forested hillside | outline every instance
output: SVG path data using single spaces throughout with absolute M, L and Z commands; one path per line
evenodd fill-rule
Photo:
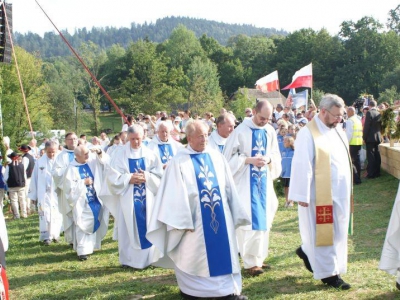
M 215 39 L 222 45 L 226 45 L 230 37 L 242 34 L 248 36 L 255 36 L 257 35 L 267 37 L 278 35 L 287 36 L 287 32 L 273 28 L 257 28 L 251 25 L 229 24 L 201 19 L 197 19 L 185 17 L 166 17 L 168 18 L 158 19 L 155 24 L 151 23 L 138 24 L 132 23 L 130 28 L 119 28 L 111 27 L 86 29 L 88 28 L 79 29 L 71 35 L 68 31 L 64 33 L 73 46 L 77 48 L 82 44 L 90 41 L 98 45 L 103 49 L 108 48 L 114 44 L 118 44 L 126 48 L 132 41 L 147 40 L 158 43 L 162 43 L 169 38 L 174 28 L 181 24 L 193 32 L 198 38 L 204 34 Z M 39 53 L 42 58 L 58 56 L 66 56 L 70 54 L 69 50 L 63 43 L 58 35 L 51 32 L 45 33 L 43 38 L 37 34 L 32 33 L 24 34 L 17 33 L 15 35 L 15 40 L 16 44 L 28 51 Z

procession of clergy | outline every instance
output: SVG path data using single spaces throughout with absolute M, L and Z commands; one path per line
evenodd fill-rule
M 253 109 L 252 115 L 235 128 L 234 117 L 228 113 L 216 118 L 217 129 L 210 134 L 207 124 L 199 119 L 186 123 L 185 132 L 188 144 L 184 146 L 169 137 L 169 123 L 162 121 L 158 124 L 158 132 L 146 146 L 143 142 L 144 130 L 138 123 L 127 127 L 126 144 L 116 147 L 109 156 L 100 147 L 79 145 L 76 133 L 67 133 L 63 150 L 57 154 L 58 145 L 52 141 L 46 141 L 44 155 L 35 162 L 28 197 L 37 201 L 41 240 L 48 244 L 59 239 L 62 230 L 66 242 L 72 245 L 80 260 L 86 260 L 100 245 L 107 231 L 110 213 L 114 219 L 113 238 L 118 241 L 119 260 L 123 268 L 143 269 L 150 265 L 174 269 L 182 297 L 186 299 L 210 298 L 235 299 L 247 299 L 242 293 L 240 255 L 246 272 L 252 276 L 260 275 L 271 266 L 263 264 L 268 255 L 269 235 L 278 204 L 272 181 L 280 176 L 282 167 L 276 132 L 269 123 L 274 109 L 268 101 L 259 101 Z M 344 113 L 344 101 L 336 95 L 326 94 L 321 100 L 318 114 L 298 133 L 292 164 L 289 194 L 289 199 L 298 203 L 300 232 L 302 244 L 296 251 L 313 277 L 332 287 L 345 290 L 351 287 L 341 277 L 347 270 L 347 245 L 351 190 L 352 166 L 345 132 L 336 128 Z M 394 274 L 400 267 L 400 204 L 396 204 L 397 215 L 392 218 L 380 267 Z

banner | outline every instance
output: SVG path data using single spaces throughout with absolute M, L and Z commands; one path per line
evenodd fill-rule
M 297 71 L 294 75 L 292 79 L 292 83 L 283 88 L 282 90 L 294 88 L 305 87 L 312 88 L 313 75 L 312 74 L 312 63 L 310 63 L 310 64 Z
M 304 90 L 304 91 L 297 93 L 292 96 L 293 100 L 293 106 L 296 108 L 298 108 L 302 106 L 305 106 L 307 110 L 308 98 L 308 90 Z
M 256 85 L 256 89 L 260 90 L 265 93 L 273 91 L 279 90 L 279 84 L 278 73 L 279 72 L 275 71 L 269 74 L 264 77 L 260 78 L 255 84 Z

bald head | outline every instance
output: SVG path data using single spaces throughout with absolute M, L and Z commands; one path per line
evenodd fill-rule
M 347 113 L 348 117 L 352 117 L 355 113 L 355 108 L 351 106 L 347 108 Z
M 187 139 L 189 144 L 192 149 L 198 152 L 200 152 L 204 151 L 207 145 L 208 141 L 208 126 L 204 121 L 200 120 L 196 120 L 191 122 L 186 126 L 186 131 Z
M 265 100 L 260 100 L 256 105 L 253 111 L 253 122 L 258 126 L 262 127 L 266 125 L 268 123 L 272 116 L 273 111 L 273 107 L 271 103 L 269 101 Z

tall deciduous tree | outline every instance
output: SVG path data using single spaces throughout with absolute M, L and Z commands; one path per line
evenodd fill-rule
M 221 91 L 219 85 L 219 79 L 216 66 L 208 59 L 202 59 L 199 57 L 195 57 L 188 70 L 189 86 L 188 90 L 190 91 L 189 98 L 189 104 L 191 110 L 200 114 L 206 111 L 210 111 L 217 113 L 222 106 L 223 108 L 223 100 Z
M 193 31 L 188 30 L 185 26 L 179 24 L 173 31 L 169 39 L 164 43 L 164 47 L 166 56 L 170 58 L 170 66 L 175 68 L 182 67 L 185 72 L 187 71 L 193 59 L 198 56 L 205 57 L 205 54 L 198 39 L 196 37 Z
M 393 32 L 385 33 L 380 32 L 383 26 L 382 24 L 370 17 L 365 17 L 355 23 L 353 22 L 343 22 L 341 26 L 340 38 L 343 42 L 345 50 L 343 54 L 345 61 L 343 66 L 338 69 L 335 79 L 335 85 L 340 86 L 344 97 L 352 101 L 357 98 L 358 94 L 362 92 L 375 95 L 378 95 L 380 91 L 380 84 L 387 73 L 399 64 L 399 39 Z
M 150 42 L 140 41 L 136 43 L 131 44 L 124 57 L 125 65 L 124 69 L 128 71 L 127 75 L 122 81 L 122 89 L 120 102 L 124 102 L 125 107 L 130 107 L 130 110 L 140 110 L 153 113 L 158 110 L 176 106 L 184 101 L 185 93 L 183 89 L 186 78 L 183 73 L 182 68 L 167 68 L 168 59 L 161 53 L 157 53 L 155 44 Z
M 81 56 L 86 65 L 99 82 L 103 79 L 99 78 L 100 70 L 101 66 L 105 63 L 107 58 L 104 50 L 103 50 L 97 45 L 92 42 L 86 44 L 82 44 L 79 50 Z M 98 135 L 101 129 L 101 123 L 99 118 L 100 110 L 101 105 L 100 100 L 102 96 L 101 92 L 97 85 L 93 80 L 90 75 L 85 76 L 87 85 L 86 87 L 85 94 L 88 104 L 91 104 L 93 118 L 92 129 L 93 134 Z
M 42 61 L 17 46 L 15 49 L 29 112 L 31 122 L 34 131 L 46 131 L 52 128 L 53 120 L 49 113 L 49 87 L 44 81 L 41 73 Z M 18 145 L 27 138 L 27 134 L 30 130 L 28 121 L 28 117 L 25 108 L 23 98 L 19 83 L 15 65 L 15 60 L 11 65 L 4 64 L 0 66 L 2 77 L 2 106 L 3 116 L 4 134 L 10 137 L 13 145 Z

